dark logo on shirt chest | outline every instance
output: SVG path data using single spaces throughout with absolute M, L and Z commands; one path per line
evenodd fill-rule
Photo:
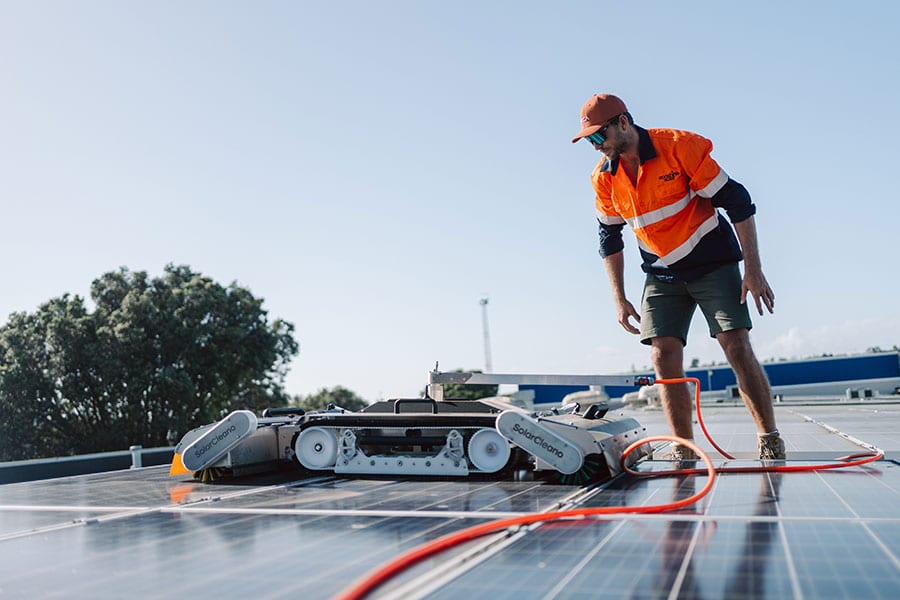
M 671 171 L 671 172 L 659 176 L 658 178 L 660 181 L 669 182 L 675 180 L 681 173 L 677 171 Z

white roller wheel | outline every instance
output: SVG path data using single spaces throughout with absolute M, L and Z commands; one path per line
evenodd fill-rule
M 468 444 L 467 450 L 469 461 L 480 471 L 490 473 L 496 472 L 504 467 L 508 461 L 511 453 L 509 443 L 500 433 L 493 429 L 481 429 L 472 436 Z
M 318 427 L 312 427 L 302 431 L 298 436 L 294 445 L 294 451 L 300 463 L 308 469 L 318 470 L 331 468 L 335 465 L 338 451 L 338 443 L 336 435 L 330 430 Z

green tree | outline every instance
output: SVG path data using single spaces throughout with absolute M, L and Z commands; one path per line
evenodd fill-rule
M 341 386 L 336 386 L 330 389 L 322 388 L 317 393 L 306 396 L 297 396 L 294 400 L 295 405 L 308 411 L 325 409 L 331 404 L 337 407 L 352 411 L 358 411 L 370 404 L 350 390 Z
M 90 286 L 95 310 L 89 313 L 81 297 L 65 295 L 41 305 L 34 314 L 15 313 L 0 330 L 0 460 L 73 454 L 127 448 L 130 444 L 165 445 L 169 430 L 181 434 L 200 424 L 207 423 L 238 407 L 254 410 L 288 403 L 282 386 L 289 361 L 300 349 L 293 337 L 293 324 L 277 319 L 269 322 L 261 300 L 236 284 L 224 287 L 185 266 L 167 266 L 162 277 L 149 279 L 146 273 L 123 269 L 103 275 Z

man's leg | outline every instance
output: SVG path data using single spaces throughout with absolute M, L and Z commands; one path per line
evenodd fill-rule
M 658 379 L 680 378 L 684 376 L 683 350 L 696 304 L 693 298 L 689 295 L 685 283 L 660 282 L 648 274 L 645 284 L 641 310 L 641 342 L 651 346 L 651 359 Z M 662 404 L 672 435 L 693 440 L 693 420 L 691 399 L 686 384 L 659 385 Z M 697 458 L 692 450 L 679 444 L 672 444 L 672 459 L 687 460 Z
M 741 328 L 717 333 L 716 338 L 720 344 L 730 365 L 735 373 L 740 393 L 743 400 L 755 422 L 759 433 L 775 432 L 776 428 L 771 391 L 765 372 L 755 356 L 749 338 L 749 330 Z
M 692 427 L 692 408 L 691 399 L 686 384 L 660 385 L 660 394 L 664 411 L 673 435 L 691 440 L 693 436 Z M 658 379 L 677 378 L 684 377 L 683 358 L 683 345 L 680 338 L 663 336 L 651 338 L 651 359 Z

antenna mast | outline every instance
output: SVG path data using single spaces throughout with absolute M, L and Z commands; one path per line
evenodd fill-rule
M 484 346 L 485 364 L 485 373 L 492 373 L 492 364 L 490 342 L 488 322 L 487 308 L 489 301 L 487 297 L 483 297 L 479 302 L 482 308 L 482 321 Z

